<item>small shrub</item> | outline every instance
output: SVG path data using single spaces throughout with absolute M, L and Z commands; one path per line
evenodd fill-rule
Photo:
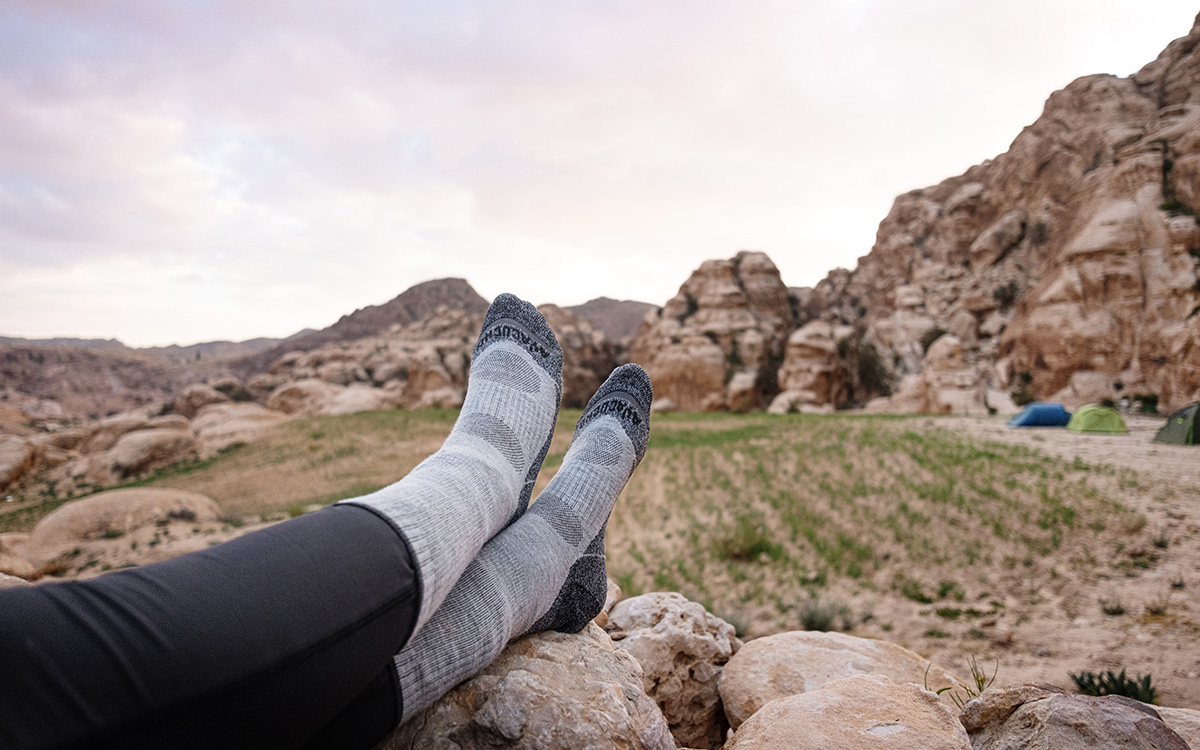
M 755 561 L 763 554 L 773 560 L 779 560 L 783 554 L 782 546 L 772 541 L 761 518 L 754 514 L 744 512 L 739 513 L 730 532 L 716 542 L 716 553 L 721 559 L 745 562 Z
M 1185 215 L 1195 217 L 1196 211 L 1176 197 L 1172 196 L 1160 204 L 1159 208 L 1170 215 L 1175 216 Z
M 1123 696 L 1146 703 L 1155 703 L 1158 691 L 1151 685 L 1151 675 L 1131 679 L 1126 676 L 1126 670 L 1122 669 L 1119 675 L 1110 670 L 1103 673 L 1096 673 L 1088 671 L 1070 674 L 1080 693 L 1093 696 L 1114 695 Z
M 1029 390 L 1029 386 L 1032 382 L 1032 375 L 1026 371 L 1016 373 L 1017 386 L 1010 392 L 1014 402 L 1017 406 L 1023 406 L 1035 401 L 1034 397 Z
M 1019 284 L 1014 279 L 1004 284 L 993 289 L 992 293 L 993 299 L 1002 310 L 1010 308 L 1018 299 L 1020 292 Z
M 1173 589 L 1180 590 L 1186 588 L 1186 583 L 1185 579 L 1181 576 L 1177 576 L 1170 580 L 1170 587 Z
M 107 528 L 101 537 L 104 539 L 113 539 L 118 538 L 124 535 L 125 531 L 121 529 L 111 528 Z
M 816 598 L 807 599 L 801 606 L 798 613 L 801 624 L 805 630 L 812 631 L 848 630 L 853 624 L 851 609 L 842 602 L 836 600 L 824 602 Z
M 993 683 L 998 673 L 998 660 L 991 678 L 987 676 L 985 671 L 978 666 L 976 658 L 973 654 L 969 658 L 968 662 L 971 673 L 971 685 L 961 684 L 955 686 L 942 688 L 936 691 L 937 696 L 949 692 L 951 699 L 960 710 L 964 707 L 967 702 L 977 697 Z M 932 663 L 926 669 L 924 687 L 929 691 L 928 680 L 928 673 Z
M 1036 247 L 1046 243 L 1049 237 L 1049 229 L 1047 225 L 1044 221 L 1038 220 L 1033 223 L 1029 228 L 1029 240 L 1031 244 Z
M 1131 399 L 1138 413 L 1153 416 L 1158 415 L 1158 394 L 1134 394 Z
M 1169 605 L 1169 593 L 1164 593 L 1145 603 L 1145 613 L 1152 616 L 1161 616 L 1167 613 Z
M 1152 544 L 1159 549 L 1168 549 L 1170 542 L 1170 535 L 1169 530 L 1165 527 L 1160 527 L 1152 538 Z
M 1119 599 L 1100 599 L 1099 604 L 1102 612 L 1107 615 L 1114 616 L 1119 616 L 1125 614 L 1125 608 Z

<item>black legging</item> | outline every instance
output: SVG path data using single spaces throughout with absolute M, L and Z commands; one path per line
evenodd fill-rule
M 360 506 L 338 505 L 178 558 L 89 580 L 0 590 L 0 748 L 221 748 L 370 747 L 395 726 L 402 710 L 391 659 L 411 635 L 420 599 L 419 584 L 406 543 L 387 521 Z

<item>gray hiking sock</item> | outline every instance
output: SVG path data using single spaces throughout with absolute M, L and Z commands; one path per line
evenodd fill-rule
M 575 435 L 560 470 L 524 516 L 488 542 L 470 564 L 429 623 L 395 656 L 405 720 L 435 702 L 440 696 L 490 663 L 513 637 L 544 628 L 580 630 L 593 616 L 597 597 L 602 608 L 606 588 L 603 564 L 603 530 L 616 498 L 644 454 L 649 434 L 649 407 L 653 398 L 649 378 L 638 365 L 626 365 L 614 372 L 589 403 L 577 425 Z
M 532 305 L 506 293 L 495 300 L 487 314 L 473 354 L 468 389 L 460 415 L 443 446 L 400 481 L 369 495 L 342 501 L 366 507 L 386 518 L 407 541 L 419 573 L 421 600 L 415 633 L 428 621 L 483 544 L 523 513 L 551 439 L 561 397 L 562 352 L 542 315 Z

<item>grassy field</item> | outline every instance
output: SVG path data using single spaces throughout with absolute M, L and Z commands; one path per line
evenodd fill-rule
M 995 656 L 1020 675 L 1069 684 L 1066 670 L 1125 665 L 1121 660 L 1155 661 L 1156 677 L 1181 659 L 1200 662 L 1200 627 L 1191 620 L 1185 579 L 1199 562 L 1190 522 L 1152 508 L 1183 507 L 1193 501 L 1145 472 L 1048 456 L 1033 447 L 966 436 L 955 419 L 849 415 L 679 414 L 654 416 L 649 451 L 613 511 L 607 541 L 609 572 L 627 594 L 671 589 L 702 603 L 751 637 L 789 629 L 838 629 L 900 643 L 952 664 L 968 653 Z M 136 484 L 193 490 L 212 497 L 230 518 L 250 522 L 299 514 L 344 497 L 370 492 L 398 479 L 439 445 L 454 422 L 456 411 L 397 411 L 291 420 L 259 442 L 236 447 L 206 461 L 165 471 Z M 578 411 L 563 413 L 538 486 L 539 492 L 561 465 Z M 27 530 L 57 502 L 3 514 L 0 530 Z M 1182 672 L 1174 695 L 1200 697 Z M 1053 651 L 1060 661 L 1033 663 L 1031 654 Z M 1172 524 L 1181 531 L 1174 537 L 1159 524 Z

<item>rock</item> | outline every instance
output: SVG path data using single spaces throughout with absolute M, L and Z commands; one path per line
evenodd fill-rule
M 1200 748 L 1200 710 L 1184 708 L 1164 707 L 1155 706 L 1155 710 L 1160 716 L 1166 725 L 1179 735 L 1192 748 Z
M 925 358 L 924 369 L 918 374 L 909 375 L 902 379 L 896 393 L 887 399 L 872 404 L 869 410 L 877 412 L 988 415 L 986 375 L 979 367 L 970 365 L 965 359 L 961 340 L 956 335 L 944 334 L 931 344 Z
M 563 308 L 553 305 L 542 305 L 537 308 L 544 316 L 556 336 L 564 355 L 562 403 L 564 407 L 583 408 L 600 385 L 617 365 L 616 348 L 607 338 L 588 321 Z
M 212 500 L 200 494 L 180 490 L 136 488 L 107 491 L 65 504 L 42 519 L 35 527 L 22 549 L 22 555 L 36 566 L 43 565 L 77 546 L 81 542 L 129 532 L 137 528 L 175 519 L 190 521 L 213 521 L 219 518 L 220 510 Z
M 648 313 L 631 346 L 631 360 L 645 366 L 655 384 L 656 396 L 689 411 L 740 408 L 765 408 L 777 391 L 775 373 L 783 354 L 785 338 L 798 322 L 792 297 L 771 260 L 764 253 L 743 251 L 732 259 L 706 261 L 694 272 L 661 311 Z
M 175 429 L 145 429 L 124 434 L 111 449 L 104 454 L 104 461 L 116 476 L 122 478 L 178 462 L 192 455 L 196 447 L 195 441 L 190 431 Z
M 881 675 L 860 675 L 831 682 L 815 690 L 771 701 L 740 726 L 726 750 L 863 750 L 881 748 L 900 750 L 968 750 L 972 747 L 962 726 L 951 711 L 939 702 L 936 695 L 914 684 L 896 684 Z
M 267 408 L 291 415 L 302 415 L 319 414 L 344 388 L 315 378 L 286 383 L 274 390 L 267 399 Z
M 817 320 L 806 324 L 791 333 L 787 340 L 783 364 L 778 373 L 779 384 L 783 391 L 778 399 L 786 393 L 790 396 L 777 407 L 772 403 L 772 411 L 799 411 L 805 405 L 845 405 L 848 400 L 847 375 L 838 358 L 838 342 L 851 334 L 851 328 L 834 326 L 825 321 Z
M 286 415 L 251 402 L 215 404 L 205 407 L 192 422 L 192 430 L 199 444 L 202 455 L 209 455 L 236 443 L 252 442 L 279 424 L 288 420 Z
M 970 737 L 973 750 L 1091 750 L 1095 748 L 1141 748 L 1159 750 L 1186 750 L 1188 744 L 1166 724 L 1151 706 L 1120 696 L 1097 697 L 1067 694 L 1059 688 L 1048 685 L 1024 685 L 1004 690 L 988 690 L 965 705 L 960 718 Z
M 31 585 L 28 581 L 23 579 L 23 578 L 10 575 L 0 572 L 0 589 Z
M 722 667 L 741 646 L 733 627 L 705 610 L 703 606 L 676 593 L 655 592 L 620 601 L 610 612 L 606 627 L 616 646 L 635 657 L 643 669 L 645 692 L 658 703 L 677 742 L 684 746 L 699 748 L 718 748 L 723 744 L 727 727 L 718 690 L 718 678 Z
M 28 561 L 23 558 L 10 542 L 11 537 L 18 537 L 23 542 L 27 539 L 26 535 L 7 535 L 0 535 L 0 574 L 17 577 L 23 579 L 32 579 L 36 574 L 36 568 Z
M 37 455 L 34 444 L 24 438 L 13 436 L 0 435 L 0 491 L 15 483 L 35 466 Z
M 103 419 L 91 426 L 89 433 L 79 446 L 79 450 L 83 453 L 93 453 L 107 450 L 113 446 L 121 436 L 133 431 L 142 429 L 147 426 L 149 420 L 146 416 L 136 413 L 126 413 L 117 415 Z
M 174 404 L 174 412 L 188 419 L 194 418 L 203 407 L 212 404 L 230 402 L 229 396 L 206 384 L 197 383 L 185 387 L 176 398 Z
M 730 725 L 736 729 L 767 702 L 812 690 L 833 681 L 860 674 L 875 674 L 885 676 L 898 683 L 926 684 L 926 672 L 929 662 L 913 652 L 889 642 L 856 637 L 836 632 L 792 631 L 755 639 L 745 644 L 723 669 L 719 683 L 719 690 Z M 935 667 L 928 670 L 928 686 L 934 690 L 955 685 L 954 677 Z
M 380 747 L 385 750 L 415 747 L 442 750 L 457 748 L 521 748 L 529 750 L 674 749 L 675 745 L 661 712 L 642 689 L 642 670 L 631 656 L 614 646 L 602 629 L 591 623 L 580 634 L 543 633 L 519 639 L 510 644 L 494 662 L 477 675 L 448 693 L 431 707 L 396 730 Z

